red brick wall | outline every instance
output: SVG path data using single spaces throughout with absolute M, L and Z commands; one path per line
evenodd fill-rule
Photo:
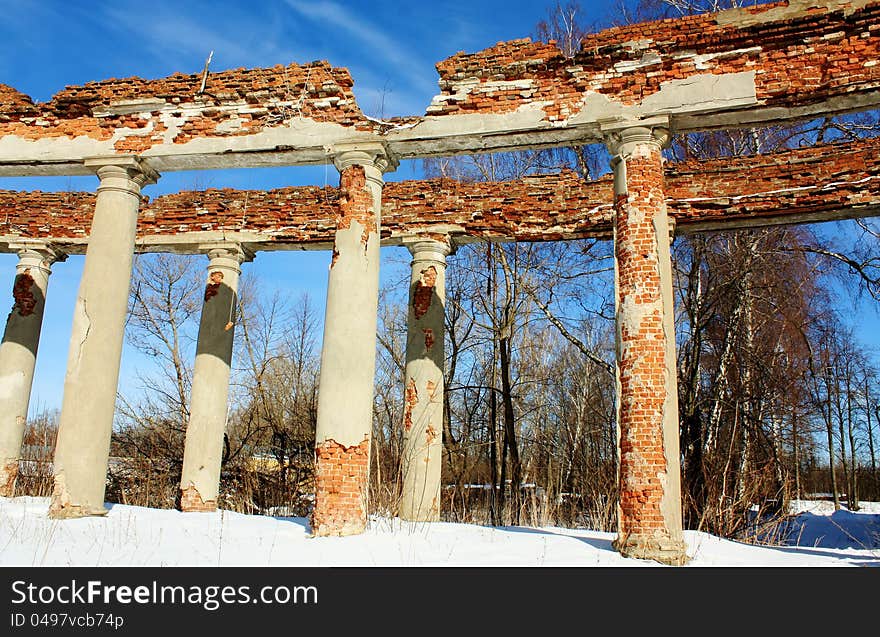
M 754 7 L 736 14 L 740 21 L 753 15 L 752 25 L 721 24 L 713 13 L 611 28 L 583 38 L 579 52 L 571 60 L 564 57 L 558 47 L 526 39 L 506 42 L 473 54 L 459 53 L 437 64 L 440 75 L 441 98 L 428 111 L 432 115 L 478 112 L 508 112 L 533 101 L 541 103 L 548 120 L 564 119 L 579 110 L 579 102 L 587 92 L 598 92 L 629 106 L 660 90 L 662 83 L 695 75 L 755 71 L 757 98 L 768 105 L 791 106 L 811 103 L 864 90 L 875 90 L 880 79 L 880 65 L 865 65 L 880 58 L 880 2 L 874 2 L 856 11 L 844 1 L 836 11 L 818 8 L 792 13 L 788 18 L 765 22 L 768 10 L 786 6 L 786 2 Z M 530 83 L 519 85 L 497 85 L 498 81 Z M 461 83 L 478 80 L 476 89 Z
M 26 96 L 8 86 L 0 85 L 0 136 L 15 135 L 27 139 L 86 135 L 99 140 L 109 140 L 120 130 L 115 149 L 121 152 L 142 152 L 161 142 L 171 115 L 178 120 L 178 129 L 173 138 L 172 143 L 184 143 L 196 137 L 234 136 L 254 134 L 300 117 L 319 122 L 329 122 L 371 131 L 374 125 L 361 113 L 352 93 L 353 81 L 347 69 L 331 67 L 327 62 L 319 61 L 304 65 L 293 64 L 268 68 L 238 69 L 209 73 L 204 91 L 200 93 L 202 74 L 176 74 L 166 78 L 151 80 L 137 78 L 111 79 L 68 87 L 58 93 L 48 102 L 35 104 Z M 154 104 L 137 108 L 138 112 L 113 114 L 111 109 L 123 101 L 154 99 Z M 233 121 L 237 124 L 229 130 L 218 130 L 218 125 Z
M 880 201 L 880 139 L 792 150 L 769 155 L 666 165 L 666 204 L 682 231 L 690 224 L 829 211 L 863 207 Z M 566 239 L 596 236 L 610 238 L 612 191 L 610 177 L 588 184 L 572 172 L 498 183 L 463 183 L 447 180 L 388 182 L 383 189 L 382 237 L 417 231 L 426 232 L 451 225 L 461 227 L 457 232 L 479 239 L 510 238 L 521 241 Z M 264 235 L 266 242 L 332 245 L 339 209 L 339 192 L 336 188 L 296 187 L 265 191 L 208 190 L 167 195 L 143 204 L 138 226 L 138 237 L 208 231 L 248 231 Z M 0 236 L 19 235 L 26 237 L 87 240 L 94 204 L 94 194 L 0 191 Z
M 315 469 L 316 483 L 315 506 L 312 512 L 310 522 L 313 534 L 318 536 L 359 534 L 365 530 L 367 516 L 366 501 L 368 482 L 369 439 L 359 445 L 348 447 L 339 444 L 332 440 L 327 440 L 316 446 L 316 465 Z
M 181 491 L 180 498 L 180 510 L 184 512 L 214 512 L 217 508 L 217 504 L 215 500 L 203 501 L 202 497 L 194 486 L 190 486 L 186 489 Z

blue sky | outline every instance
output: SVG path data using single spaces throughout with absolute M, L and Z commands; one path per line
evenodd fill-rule
M 110 78 L 136 76 L 151 78 L 201 71 L 209 52 L 213 51 L 212 70 L 329 60 L 332 65 L 347 67 L 355 80 L 354 92 L 364 113 L 376 117 L 421 114 L 438 90 L 434 64 L 462 50 L 472 53 L 505 40 L 532 36 L 537 22 L 545 18 L 556 0 L 443 0 L 403 3 L 393 0 L 354 1 L 266 0 L 247 2 L 221 0 L 152 1 L 0 0 L 0 82 L 43 102 L 65 86 Z M 31 402 L 31 413 L 61 404 L 72 313 L 84 257 L 74 256 L 53 267 Z M 203 187 L 269 188 L 291 185 L 335 185 L 338 180 L 335 168 L 292 167 L 280 169 L 263 169 L 167 173 L 144 193 L 150 196 Z M 244 267 L 271 287 L 297 296 L 308 291 L 322 315 L 329 255 L 325 252 L 264 252 Z M 98 183 L 95 177 L 0 179 L 0 189 L 41 190 L 93 190 Z M 123 355 L 120 390 L 127 391 L 135 386 L 135 369 L 149 363 L 127 344 Z M 607 25 L 614 17 L 614 3 L 583 0 L 585 23 Z M 11 289 L 17 257 L 0 254 L 0 290 Z M 412 178 L 419 173 L 416 163 L 404 163 L 388 180 Z M 383 249 L 383 257 L 389 264 L 405 260 L 400 248 Z

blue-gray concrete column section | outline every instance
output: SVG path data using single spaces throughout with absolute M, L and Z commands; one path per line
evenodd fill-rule
M 227 421 L 229 381 L 233 346 L 235 317 L 237 310 L 237 293 L 241 263 L 253 257 L 236 243 L 203 247 L 210 258 L 193 375 L 189 421 L 187 425 L 181 481 L 180 506 L 181 511 L 208 512 L 217 510 L 224 438 Z

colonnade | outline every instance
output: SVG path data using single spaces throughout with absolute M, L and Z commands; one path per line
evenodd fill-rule
M 620 488 L 619 533 L 615 546 L 622 554 L 676 564 L 685 561 L 681 524 L 675 353 L 669 222 L 665 205 L 661 151 L 669 136 L 664 126 L 628 126 L 606 131 L 615 177 L 614 223 Z M 340 174 L 340 192 L 329 275 L 320 373 L 315 453 L 316 495 L 310 526 L 315 536 L 358 534 L 366 528 L 374 386 L 383 174 L 397 165 L 381 142 L 334 147 L 333 161 Z M 75 308 L 54 465 L 54 489 L 48 514 L 55 519 L 105 514 L 104 493 L 135 242 L 135 231 L 142 188 L 159 178 L 139 157 L 112 156 L 87 162 L 100 179 L 86 258 Z M 440 520 L 444 377 L 444 317 L 446 257 L 454 250 L 450 236 L 418 233 L 404 242 L 412 255 L 406 358 L 400 518 L 415 521 Z M 198 247 L 209 260 L 194 371 L 180 492 L 182 511 L 214 511 L 217 507 L 234 327 L 234 311 L 241 264 L 254 258 L 245 245 L 221 241 Z M 19 255 L 13 305 L 0 349 L 0 495 L 13 495 L 50 268 L 65 256 L 45 242 L 23 242 L 12 247 Z

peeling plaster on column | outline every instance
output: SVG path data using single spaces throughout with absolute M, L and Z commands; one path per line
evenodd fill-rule
M 419 397 L 415 379 L 410 378 L 406 385 L 405 395 L 404 428 L 407 432 L 411 430 L 413 425 L 412 418 L 412 413 L 413 409 L 418 403 Z
M 671 267 L 669 261 L 669 230 L 662 188 L 661 145 L 667 136 L 647 128 L 632 127 L 617 134 L 611 149 L 614 155 L 616 214 L 614 227 L 618 346 L 618 427 L 620 496 L 618 537 L 612 545 L 625 556 L 653 559 L 670 564 L 680 564 L 687 560 L 681 529 L 679 480 L 669 472 L 679 472 L 676 388 L 674 373 L 674 330 L 670 326 L 672 315 Z M 658 329 L 663 334 L 664 344 L 661 362 L 657 360 Z M 654 269 L 654 277 L 639 274 L 646 265 Z
M 381 210 L 383 170 L 397 165 L 383 144 L 374 143 L 328 148 L 340 173 L 340 195 L 336 221 L 334 248 L 329 274 L 319 381 L 316 432 L 316 494 L 312 517 L 312 531 L 315 536 L 360 534 L 366 526 L 367 500 L 374 392 L 379 277 Z
M 452 250 L 448 237 L 428 238 L 420 235 L 409 238 L 405 243 L 412 254 L 407 334 L 405 380 L 404 442 L 401 457 L 402 491 L 399 514 L 402 519 L 413 521 L 439 521 L 440 509 L 443 406 L 444 328 L 445 278 L 446 256 Z

